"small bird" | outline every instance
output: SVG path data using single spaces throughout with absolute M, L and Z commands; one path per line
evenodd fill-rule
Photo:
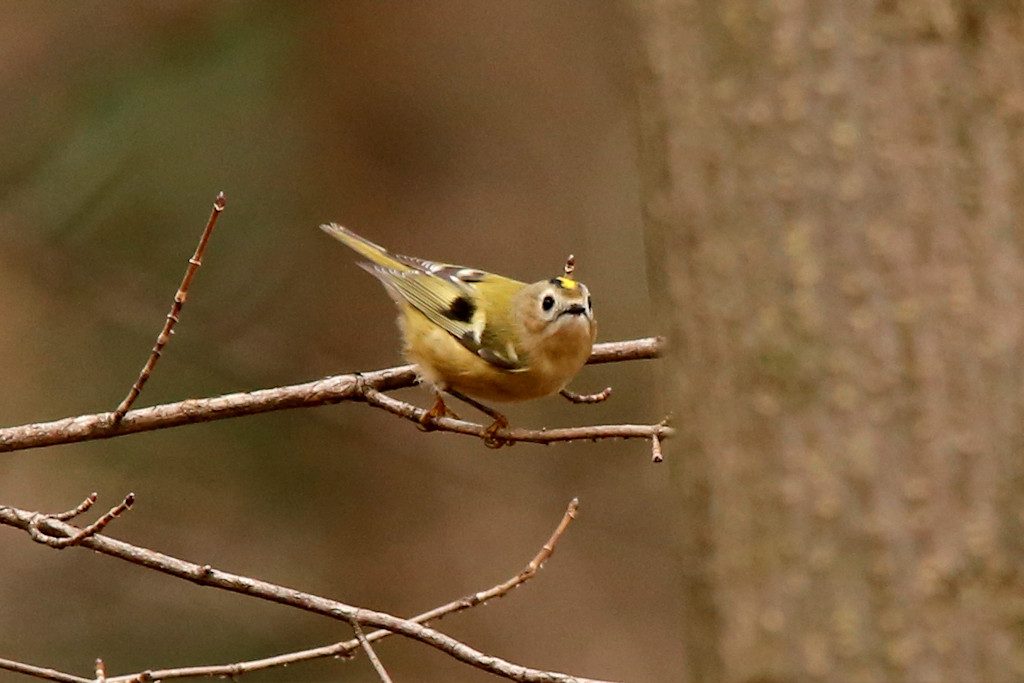
M 522 401 L 559 393 L 588 360 L 596 334 L 596 323 L 588 287 L 572 278 L 572 256 L 566 264 L 565 275 L 529 284 L 476 269 L 395 254 L 333 222 L 319 227 L 368 260 L 358 264 L 380 280 L 399 309 L 398 322 L 404 338 L 404 355 L 435 390 L 436 401 L 420 422 L 428 429 L 433 419 L 452 413 L 444 403 L 442 391 L 479 409 L 495 420 L 486 432 L 492 446 L 496 430 L 509 426 L 504 415 L 472 397 L 493 401 Z

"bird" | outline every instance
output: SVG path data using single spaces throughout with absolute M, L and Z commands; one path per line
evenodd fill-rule
M 403 355 L 416 366 L 420 378 L 434 389 L 435 404 L 423 414 L 420 425 L 429 430 L 436 418 L 455 414 L 446 404 L 442 395 L 451 395 L 490 416 L 494 421 L 485 431 L 485 444 L 503 445 L 496 433 L 509 427 L 506 416 L 480 401 L 514 402 L 536 399 L 562 391 L 588 360 L 598 330 L 589 288 L 572 277 L 576 262 L 570 255 L 563 274 L 530 284 L 482 270 L 392 253 L 383 247 L 336 223 L 325 223 L 319 227 L 366 259 L 357 264 L 378 279 L 399 309 L 398 322 L 404 340 Z

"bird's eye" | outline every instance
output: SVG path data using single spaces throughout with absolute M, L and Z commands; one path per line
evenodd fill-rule
M 593 306 L 592 305 L 592 299 L 588 294 L 587 303 L 587 308 L 592 310 Z
M 550 295 L 548 295 L 543 298 L 542 303 L 542 309 L 545 311 L 550 311 L 553 307 L 555 303 L 554 298 Z

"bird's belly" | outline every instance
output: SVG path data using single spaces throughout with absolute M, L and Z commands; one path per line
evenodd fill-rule
M 505 402 L 523 401 L 543 397 L 559 391 L 579 371 L 589 354 L 589 349 L 557 362 L 513 372 L 495 367 L 466 348 L 443 329 L 406 325 L 405 357 L 417 365 L 423 378 L 441 389 L 452 389 L 483 400 Z

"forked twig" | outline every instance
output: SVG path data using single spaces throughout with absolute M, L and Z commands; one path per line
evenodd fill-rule
M 347 641 L 261 659 L 222 665 L 214 665 L 147 671 L 144 677 L 122 676 L 109 680 L 108 683 L 139 683 L 177 678 L 225 676 L 232 677 L 243 674 L 315 659 L 334 657 L 339 658 L 350 658 L 361 646 L 355 638 Z M 505 596 L 513 589 L 533 578 L 554 551 L 559 541 L 575 518 L 579 505 L 578 500 L 573 498 L 549 539 L 522 571 L 508 580 L 489 589 L 468 595 L 412 617 L 410 621 L 425 624 Z M 367 640 L 372 643 L 393 635 L 389 630 L 375 630 L 367 635 Z
M 150 376 L 164 348 L 172 336 L 182 308 L 187 298 L 192 281 L 201 264 L 206 247 L 216 223 L 226 204 L 226 198 L 223 192 L 219 192 L 215 200 L 210 216 L 201 236 L 193 256 L 188 261 L 188 266 L 161 331 L 142 370 L 126 396 L 113 413 L 112 420 L 114 424 L 119 423 L 137 399 Z
M 485 425 L 442 416 L 429 418 L 431 426 L 434 430 L 474 436 L 486 441 L 492 439 L 499 443 L 510 445 L 519 442 L 544 444 L 585 440 L 622 439 L 650 439 L 656 435 L 660 438 L 669 438 L 675 431 L 663 422 L 654 425 L 632 424 L 604 425 L 546 429 L 500 428 L 491 432 Z M 426 410 L 383 393 L 371 387 L 362 387 L 362 394 L 367 403 L 418 424 L 423 423 Z
M 68 536 L 54 536 L 41 530 L 40 526 L 49 520 L 65 521 L 74 517 L 88 509 L 94 504 L 97 498 L 97 494 L 93 493 L 75 509 L 66 512 L 50 515 L 36 513 L 36 517 L 29 525 L 27 530 L 32 539 L 42 544 L 58 549 L 62 549 L 80 544 L 84 540 L 100 532 L 112 521 L 131 508 L 134 503 L 134 493 L 127 494 L 124 499 L 93 523 Z
M 570 520 L 564 518 L 556 532 L 534 560 L 520 576 L 492 589 L 430 611 L 413 620 L 400 618 L 381 612 L 359 608 L 334 600 L 252 578 L 221 571 L 206 565 L 199 565 L 98 534 L 84 538 L 78 545 L 92 550 L 205 586 L 210 586 L 297 608 L 343 621 L 381 629 L 367 635 L 367 641 L 374 641 L 391 633 L 405 636 L 436 648 L 463 662 L 500 676 L 520 681 L 595 683 L 591 680 L 562 673 L 533 669 L 482 653 L 453 638 L 421 624 L 427 621 L 501 595 L 530 577 L 548 556 Z M 37 520 L 42 533 L 59 538 L 76 536 L 81 530 L 64 522 L 38 513 L 0 505 L 0 523 L 28 531 Z M 124 677 L 109 677 L 106 683 L 126 683 L 130 681 L 152 681 L 185 675 L 164 675 L 170 672 L 149 671 Z M 235 675 L 242 672 L 238 665 L 231 665 L 222 675 Z M 52 679 L 80 683 L 74 676 Z M 210 675 L 209 671 L 199 674 L 195 667 L 187 675 Z M 358 640 L 351 641 L 351 651 L 360 648 Z M 566 514 L 571 519 L 575 506 L 571 504 Z M 0 668 L 16 669 L 5 666 L 6 660 L 0 660 Z M 24 667 L 19 672 L 29 673 Z

